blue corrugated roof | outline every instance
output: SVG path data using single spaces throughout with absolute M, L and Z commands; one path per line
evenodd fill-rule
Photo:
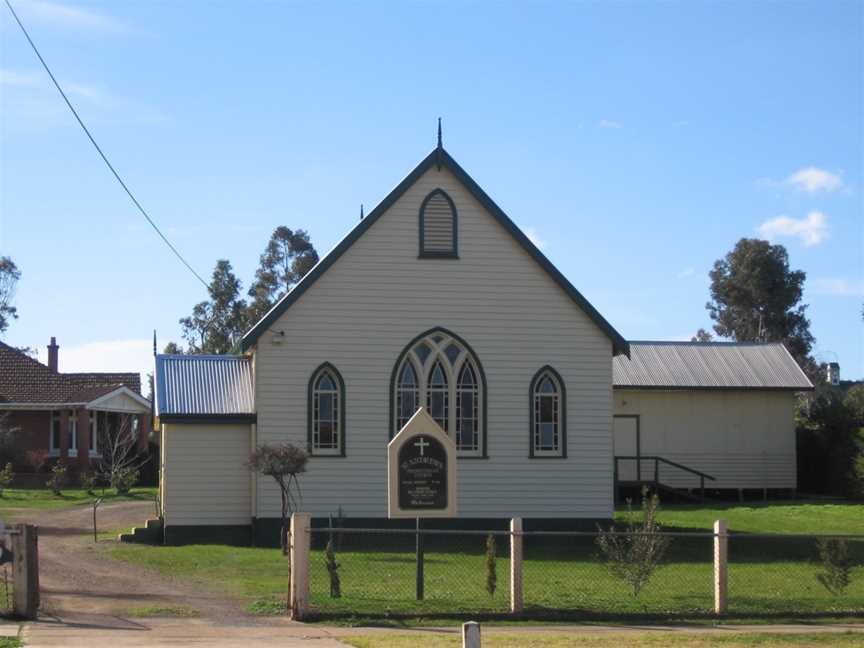
M 156 395 L 156 414 L 162 419 L 173 416 L 188 417 L 213 416 L 212 417 L 254 415 L 254 382 L 251 359 L 243 356 L 191 355 L 157 355 L 155 371 Z

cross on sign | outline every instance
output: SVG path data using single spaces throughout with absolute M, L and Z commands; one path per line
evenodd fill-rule
M 418 441 L 413 444 L 415 447 L 419 447 L 421 456 L 424 456 L 425 447 L 427 447 L 430 445 L 422 436 Z

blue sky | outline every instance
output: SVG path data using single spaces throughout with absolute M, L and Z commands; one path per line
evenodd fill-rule
M 844 378 L 864 377 L 862 181 L 862 6 L 861 2 L 487 3 L 79 3 L 12 1 L 76 107 L 133 191 L 198 272 L 208 277 L 218 257 L 229 258 L 247 286 L 270 232 L 279 224 L 307 229 L 320 253 L 330 249 L 357 221 L 360 203 L 371 209 L 434 147 L 436 117 L 443 116 L 445 147 L 617 329 L 628 339 L 685 339 L 707 326 L 708 270 L 741 236 L 763 236 L 787 246 L 792 266 L 808 272 L 806 294 L 819 359 L 840 361 Z M 0 7 L 0 254 L 11 255 L 23 273 L 16 300 L 21 315 L 4 337 L 8 343 L 41 347 L 55 334 L 61 345 L 61 370 L 147 369 L 153 328 L 161 343 L 180 339 L 178 322 L 205 293 L 158 239 L 109 174 L 57 94 L 5 7 Z

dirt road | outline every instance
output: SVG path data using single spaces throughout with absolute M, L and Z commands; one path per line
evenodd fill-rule
M 254 642 L 258 645 L 337 647 L 345 645 L 331 638 L 326 629 L 316 629 L 281 618 L 265 618 L 248 615 L 243 610 L 243 603 L 227 593 L 203 587 L 194 582 L 170 577 L 142 567 L 110 559 L 94 545 L 92 534 L 92 509 L 78 507 L 60 511 L 20 512 L 16 520 L 39 525 L 39 551 L 42 610 L 39 621 L 25 626 L 23 634 L 27 646 L 84 646 L 91 648 L 94 644 L 116 646 L 167 646 L 182 645 L 239 646 Z M 152 503 L 131 502 L 103 505 L 97 513 L 100 529 L 132 528 L 152 514 Z M 198 611 L 199 617 L 192 619 L 129 618 L 129 610 L 145 606 L 188 606 Z

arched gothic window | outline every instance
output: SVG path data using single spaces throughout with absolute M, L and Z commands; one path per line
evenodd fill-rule
M 460 457 L 484 457 L 486 453 L 485 422 L 485 378 L 480 363 L 468 345 L 456 335 L 441 329 L 435 329 L 418 337 L 405 348 L 394 367 L 392 421 L 391 436 L 400 430 L 422 404 L 443 429 L 453 437 Z
M 531 416 L 530 445 L 530 457 L 566 457 L 566 401 L 563 381 L 555 370 L 547 366 L 537 372 L 531 382 L 530 390 Z
M 326 362 L 314 372 L 309 384 L 309 425 L 308 436 L 309 450 L 312 455 L 345 455 L 345 393 L 343 380 L 336 368 Z

